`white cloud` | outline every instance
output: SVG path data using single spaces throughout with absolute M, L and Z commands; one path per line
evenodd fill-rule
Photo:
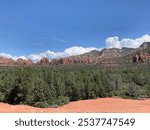
M 106 47 L 109 48 L 120 48 L 124 47 L 135 48 L 139 47 L 143 42 L 147 42 L 150 41 L 150 35 L 146 34 L 147 35 L 143 35 L 142 37 L 134 39 L 126 38 L 125 38 L 121 40 L 118 40 L 120 39 L 116 36 L 107 38 L 105 41 L 106 43 Z
M 116 36 L 112 37 L 110 37 L 105 40 L 106 44 L 106 48 L 120 48 L 120 42 L 118 37 Z
M 69 56 L 73 55 L 77 55 L 89 52 L 93 50 L 101 50 L 101 48 L 88 47 L 86 48 L 75 46 L 67 49 L 65 49 L 64 53 Z
M 34 62 L 40 61 L 38 60 L 42 58 L 43 57 L 39 55 L 41 54 L 37 55 L 38 54 L 31 54 L 28 58 L 32 60 Z
M 4 53 L 0 53 L 1 58 L 2 57 L 9 58 L 13 58 L 13 56 L 9 54 Z
M 16 58 L 16 60 L 20 58 L 25 60 L 29 59 L 28 58 L 24 56 L 20 56 Z

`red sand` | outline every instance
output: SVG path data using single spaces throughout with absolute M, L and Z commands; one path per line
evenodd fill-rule
M 88 100 L 84 100 L 80 101 L 72 102 L 66 105 L 62 106 L 58 108 L 37 108 L 29 106 L 21 105 L 11 105 L 3 103 L 0 103 L 0 113 L 117 113 L 150 113 L 150 99 L 140 100 L 123 99 L 119 98 L 98 98 L 100 99 Z

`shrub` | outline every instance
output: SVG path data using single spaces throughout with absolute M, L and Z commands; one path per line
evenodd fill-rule
M 59 96 L 60 97 L 50 100 L 49 101 L 49 106 L 52 107 L 56 107 L 61 106 L 65 104 L 68 104 L 69 102 L 69 97 Z
M 44 102 L 37 102 L 33 105 L 36 107 L 43 108 L 48 108 L 49 107 L 48 103 Z
M 146 98 L 147 97 L 146 90 L 142 88 L 143 86 L 136 85 L 133 81 L 131 84 L 130 82 L 127 86 L 125 93 L 126 96 L 133 98 Z
M 5 97 L 5 95 L 4 94 L 0 92 L 0 102 L 3 102 Z
M 61 105 L 59 106 L 66 104 L 70 103 L 69 102 L 69 97 L 59 96 L 57 100 L 56 99 L 56 104 Z

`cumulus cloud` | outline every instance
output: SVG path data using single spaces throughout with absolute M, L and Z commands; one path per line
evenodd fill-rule
M 73 55 L 77 55 L 89 52 L 93 50 L 101 50 L 101 48 L 88 47 L 86 48 L 75 46 L 70 48 L 69 48 L 64 51 L 65 54 L 69 56 Z
M 116 36 L 107 38 L 105 41 L 106 43 L 106 47 L 109 48 L 123 48 L 121 47 L 135 48 L 139 47 L 143 42 L 147 42 L 150 41 L 150 35 L 146 34 L 147 35 L 143 35 L 142 37 L 134 39 L 126 38 L 125 38 L 121 40 L 118 40 L 120 39 Z
M 116 36 L 112 37 L 110 37 L 105 40 L 106 44 L 106 48 L 120 48 L 121 47 L 120 44 L 119 38 Z

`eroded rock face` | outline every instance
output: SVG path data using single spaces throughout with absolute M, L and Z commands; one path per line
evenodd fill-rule
M 141 47 L 137 48 L 137 52 L 134 54 L 133 59 L 134 62 L 146 62 L 150 61 L 150 42 L 145 42 L 141 45 L 139 46 Z
M 27 60 L 21 58 L 17 59 L 16 64 L 17 65 L 32 65 L 33 64 L 32 60 L 29 59 Z
M 26 65 L 33 65 L 33 63 L 31 59 L 29 59 L 26 61 Z
M 18 60 L 17 58 L 16 64 L 19 65 L 25 65 L 26 60 L 25 60 L 21 58 L 19 58 Z
M 141 44 L 139 48 L 144 49 L 145 49 L 150 47 L 150 42 L 143 42 L 145 43 Z
M 0 57 L 0 65 L 3 66 L 7 66 L 20 65 L 33 65 L 33 64 L 32 60 L 29 59 L 27 60 L 20 58 L 16 60 L 18 61 L 14 61 L 14 60 L 10 58 Z
M 82 63 L 87 64 L 94 64 L 109 63 L 107 64 L 116 62 L 116 59 L 115 61 L 113 60 L 127 55 L 133 52 L 134 50 L 135 49 L 130 49 L 126 48 L 120 49 L 112 48 L 110 49 L 104 49 L 101 51 L 92 51 L 88 53 L 81 55 L 68 57 L 68 58 L 55 59 L 50 62 L 52 64 L 58 65 L 59 64 L 78 64 Z
M 142 52 L 137 54 L 133 57 L 133 61 L 136 62 L 145 62 L 150 59 L 150 53 L 145 52 L 145 53 Z
M 47 58 L 42 58 L 38 64 L 41 65 L 48 65 L 49 63 L 49 59 Z
M 10 58 L 8 58 L 0 57 L 0 65 L 14 65 L 14 61 Z
M 66 58 L 56 59 L 54 59 L 49 63 L 54 65 L 63 64 L 78 64 L 82 63 L 89 64 L 93 64 L 97 62 L 98 57 L 86 56 L 81 55 L 79 56 L 74 56 Z

